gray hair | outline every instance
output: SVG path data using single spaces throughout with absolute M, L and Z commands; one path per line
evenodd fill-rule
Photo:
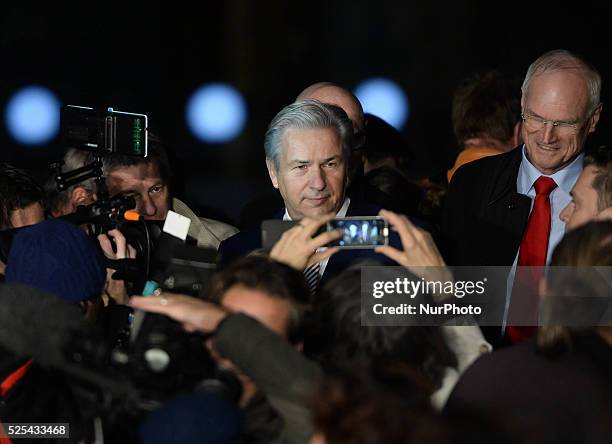
M 72 191 L 78 186 L 85 188 L 86 191 L 93 193 L 96 191 L 96 185 L 93 178 L 88 179 L 77 184 L 73 185 L 62 191 L 57 190 L 54 175 L 46 182 L 45 187 L 48 197 L 48 205 L 52 211 L 58 211 L 69 202 Z M 69 172 L 82 167 L 90 163 L 94 160 L 94 155 L 90 152 L 74 148 L 68 148 L 64 154 L 62 172 Z
M 354 142 L 352 124 L 346 113 L 338 106 L 322 103 L 316 100 L 311 99 L 294 102 L 281 110 L 274 118 L 266 131 L 264 144 L 266 159 L 273 162 L 277 171 L 279 168 L 280 156 L 284 134 L 286 130 L 292 128 L 305 129 L 330 128 L 336 130 L 342 143 L 342 151 L 345 162 L 348 163 Z
M 144 158 L 116 153 L 110 154 L 106 154 L 102 157 L 103 171 L 105 176 L 115 169 L 134 166 L 146 163 L 151 163 L 156 162 L 159 168 L 160 176 L 167 184 L 171 181 L 172 176 L 166 152 L 161 140 L 156 134 L 149 132 L 148 137 L 149 143 L 148 148 L 148 156 Z M 57 190 L 54 176 L 45 184 L 49 205 L 52 211 L 58 211 L 69 202 L 73 190 L 77 187 L 82 187 L 88 192 L 93 193 L 97 191 L 96 181 L 92 178 L 85 180 L 62 191 Z M 96 157 L 94 152 L 84 150 L 75 148 L 67 148 L 64 154 L 62 170 L 64 173 L 72 171 L 90 164 L 94 161 Z
M 601 76 L 594 66 L 576 55 L 566 50 L 558 49 L 545 53 L 532 63 L 529 67 L 521 88 L 523 96 L 527 96 L 529 85 L 532 78 L 546 72 L 573 71 L 578 71 L 584 74 L 589 92 L 589 105 L 588 110 L 590 115 L 600 105 L 601 83 Z

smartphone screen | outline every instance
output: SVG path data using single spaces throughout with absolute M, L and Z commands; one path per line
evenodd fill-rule
M 375 248 L 375 247 L 388 244 L 388 240 L 389 230 L 387 221 L 378 217 L 350 217 L 335 219 L 329 222 L 327 226 L 328 231 L 336 229 L 343 229 L 343 236 L 339 239 L 329 244 L 329 246 L 338 246 L 341 248 Z

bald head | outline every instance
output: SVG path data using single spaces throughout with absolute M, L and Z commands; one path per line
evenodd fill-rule
M 364 128 L 364 115 L 362 107 L 358 99 L 349 91 L 331 82 L 319 82 L 308 87 L 301 92 L 296 99 L 297 102 L 306 99 L 314 99 L 323 103 L 332 104 L 340 107 L 346 112 L 352 123 L 355 132 L 361 132 Z

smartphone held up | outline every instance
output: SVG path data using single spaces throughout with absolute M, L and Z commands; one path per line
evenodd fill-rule
M 371 217 L 354 217 L 336 218 L 327 223 L 326 230 L 329 231 L 339 229 L 343 231 L 342 237 L 328 245 L 329 247 L 337 246 L 343 249 L 362 249 L 375 248 L 379 246 L 388 245 L 389 237 L 389 229 L 387 221 L 377 216 Z

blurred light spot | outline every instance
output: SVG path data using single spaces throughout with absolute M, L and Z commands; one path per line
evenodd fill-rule
M 365 112 L 378 116 L 397 129 L 400 130 L 407 120 L 409 116 L 409 104 L 408 97 L 399 85 L 389 79 L 381 78 L 373 78 L 364 81 L 355 88 L 354 93 L 361 102 Z
M 187 125 L 195 137 L 204 142 L 211 143 L 221 143 L 228 142 L 236 138 L 244 129 L 247 115 L 246 104 L 242 96 L 235 88 L 223 83 L 211 83 L 198 88 L 192 95 L 187 104 L 186 113 Z
M 24 145 L 42 145 L 51 141 L 58 134 L 60 123 L 60 100 L 48 88 L 37 85 L 31 85 L 18 90 L 9 100 L 5 109 L 5 125 L 12 138 L 17 142 Z

